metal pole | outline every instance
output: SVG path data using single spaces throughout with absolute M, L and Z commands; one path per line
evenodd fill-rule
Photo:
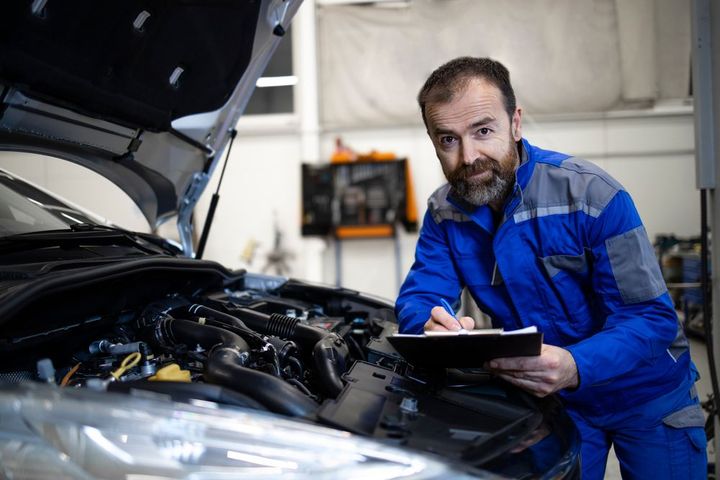
M 393 230 L 394 250 L 395 262 L 396 289 L 396 295 L 399 291 L 403 281 L 402 270 L 401 246 L 400 241 L 397 225 L 393 225 Z
M 711 230 L 717 239 L 720 231 L 720 196 L 715 188 L 718 182 L 720 154 L 720 144 L 717 140 L 720 106 L 714 97 L 720 90 L 720 25 L 720 7 L 716 1 L 708 0 L 694 0 L 692 7 L 692 33 L 693 87 L 695 127 L 696 175 L 697 188 L 709 191 L 709 201 Z M 720 309 L 720 246 L 710 246 L 712 285 L 711 289 L 712 305 L 712 313 L 709 318 L 704 318 L 704 322 L 710 322 L 709 329 L 713 336 L 706 341 L 706 346 L 714 352 L 714 371 L 720 370 L 720 335 L 717 328 Z M 716 479 L 720 471 L 720 419 L 716 413 L 714 420 L 714 432 L 715 471 Z M 718 393 L 714 392 L 718 403 Z
M 335 258 L 335 282 L 336 286 L 341 287 L 342 285 L 342 241 L 339 237 L 335 236 L 334 248 Z

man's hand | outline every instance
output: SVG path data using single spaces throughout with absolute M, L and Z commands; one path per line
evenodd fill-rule
M 442 306 L 436 306 L 431 311 L 431 316 L 424 325 L 424 331 L 456 331 L 461 329 L 460 325 L 456 319 L 451 315 Z M 466 330 L 471 330 L 475 328 L 475 321 L 470 317 L 460 317 L 460 321 Z
M 544 397 L 564 388 L 573 388 L 578 386 L 579 381 L 576 363 L 569 351 L 559 347 L 543 344 L 540 355 L 531 357 L 511 357 L 494 359 L 484 365 L 486 369 L 507 381 L 539 397 Z

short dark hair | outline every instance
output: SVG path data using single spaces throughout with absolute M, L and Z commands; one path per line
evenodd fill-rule
M 516 109 L 516 99 L 510 80 L 510 76 L 506 67 L 499 62 L 488 58 L 465 57 L 456 58 L 444 64 L 431 73 L 418 95 L 418 101 L 421 111 L 423 120 L 427 126 L 425 112 L 427 103 L 448 103 L 458 91 L 466 85 L 468 81 L 474 78 L 482 78 L 498 88 L 504 97 L 505 109 L 511 119 Z

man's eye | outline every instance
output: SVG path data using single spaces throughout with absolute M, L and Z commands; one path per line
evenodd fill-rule
M 440 140 L 440 144 L 446 146 L 450 145 L 454 142 L 455 138 L 456 137 L 450 136 L 441 136 L 439 142 Z
M 486 127 L 483 127 L 478 130 L 478 132 L 482 135 L 488 135 L 491 131 L 490 129 Z

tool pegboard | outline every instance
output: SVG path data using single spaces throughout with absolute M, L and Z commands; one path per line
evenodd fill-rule
M 409 232 L 417 229 L 417 217 L 413 194 L 407 195 L 412 188 L 409 183 L 409 176 L 407 158 L 386 160 L 358 161 L 324 165 L 310 164 L 302 164 L 302 194 L 303 200 L 302 235 L 335 235 L 343 238 L 392 236 L 397 223 L 402 223 Z

